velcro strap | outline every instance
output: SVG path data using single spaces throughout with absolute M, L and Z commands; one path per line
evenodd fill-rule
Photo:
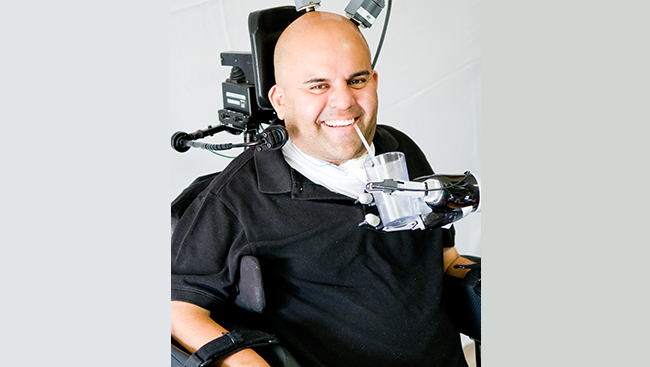
M 216 339 L 206 344 L 190 356 L 183 365 L 183 367 L 203 367 L 207 366 L 213 362 L 219 360 L 244 349 L 275 344 L 280 344 L 279 340 L 274 336 L 260 331 L 246 331 L 242 332 L 234 331 L 227 333 L 223 333 L 223 336 Z

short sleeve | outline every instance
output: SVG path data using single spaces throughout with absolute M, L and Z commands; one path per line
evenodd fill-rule
M 197 196 L 180 219 L 172 236 L 171 245 L 171 294 L 172 300 L 184 301 L 209 309 L 233 296 L 235 291 L 235 283 L 239 268 L 239 261 L 242 256 L 250 253 L 250 246 L 246 240 L 243 228 L 234 214 L 216 195 L 207 191 Z

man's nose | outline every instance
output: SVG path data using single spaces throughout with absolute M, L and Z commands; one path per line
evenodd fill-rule
M 346 83 L 346 85 L 337 87 L 331 90 L 329 101 L 329 106 L 336 109 L 345 110 L 355 105 L 356 101 L 353 92 Z

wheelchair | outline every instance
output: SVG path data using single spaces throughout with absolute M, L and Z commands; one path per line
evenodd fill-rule
M 305 12 L 297 12 L 294 6 L 284 6 L 255 11 L 249 14 L 248 23 L 252 53 L 222 53 L 222 65 L 233 66 L 231 75 L 241 73 L 253 79 L 256 106 L 254 110 L 242 111 L 220 110 L 219 115 L 223 128 L 235 133 L 246 132 L 245 139 L 249 140 L 255 133 L 252 127 L 262 121 L 272 122 L 275 114 L 266 93 L 275 83 L 273 64 L 273 55 L 276 42 L 284 29 Z M 224 305 L 225 311 L 234 316 L 229 320 L 218 320 L 220 324 L 229 330 L 251 331 L 268 342 L 259 343 L 252 348 L 274 367 L 301 367 L 289 351 L 272 335 L 272 331 L 260 330 L 258 319 L 265 306 L 265 296 L 259 261 L 253 256 L 244 256 L 241 260 L 238 289 L 239 293 L 232 305 Z M 443 295 L 448 312 L 460 332 L 474 341 L 476 365 L 480 367 L 481 321 L 480 271 L 468 279 L 460 279 L 445 275 Z M 198 194 L 202 192 L 219 172 L 196 178 L 171 204 L 171 221 L 172 233 L 182 215 Z M 172 339 L 171 348 L 171 367 L 182 367 L 189 363 L 191 355 Z M 480 257 L 465 256 L 478 264 L 480 270 Z M 207 134 L 215 132 L 214 127 Z

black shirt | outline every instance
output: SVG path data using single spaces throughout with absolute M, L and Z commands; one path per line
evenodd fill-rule
M 451 323 L 441 301 L 443 273 L 442 247 L 453 246 L 453 229 L 420 230 L 385 233 L 359 227 L 364 218 L 364 209 L 352 199 L 315 184 L 287 165 L 280 150 L 257 152 L 251 149 L 244 152 L 209 183 L 184 212 L 172 236 L 172 299 L 189 302 L 213 311 L 235 297 L 240 258 L 251 254 L 260 259 L 267 304 L 262 316 L 266 325 L 277 335 L 303 366 L 465 366 L 458 333 Z M 378 126 L 374 141 L 377 154 L 397 150 L 405 153 L 411 179 L 433 173 L 420 149 L 405 135 L 390 127 Z

